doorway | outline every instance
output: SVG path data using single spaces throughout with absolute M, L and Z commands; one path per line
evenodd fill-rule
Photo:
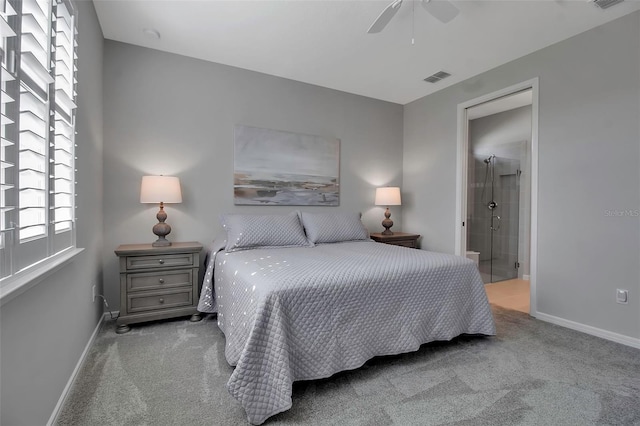
M 526 297 L 529 314 L 535 315 L 535 284 L 537 212 L 537 78 L 459 105 L 458 112 L 458 167 L 456 253 L 474 260 L 477 264 L 489 296 L 505 301 L 518 292 L 518 306 L 522 307 L 522 300 Z M 523 287 L 528 290 L 521 295 Z
M 528 259 L 524 259 L 524 251 L 520 246 L 521 239 L 527 240 L 529 231 L 524 220 L 519 217 L 526 215 L 525 209 L 520 209 L 521 192 L 529 192 L 521 183 L 522 167 L 520 159 L 501 156 L 492 153 L 488 155 L 483 151 L 474 149 L 472 137 L 468 171 L 469 181 L 467 192 L 467 222 L 465 226 L 467 230 L 467 256 L 477 261 L 484 284 L 522 277 L 524 266 L 528 264 Z M 525 145 L 525 140 L 519 144 Z

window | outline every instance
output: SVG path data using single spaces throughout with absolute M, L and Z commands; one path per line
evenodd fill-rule
M 70 0 L 0 0 L 0 53 L 2 61 L 0 98 L 2 111 L 0 119 L 1 144 L 0 199 L 0 283 L 6 282 L 37 264 L 42 264 L 75 246 L 75 157 L 74 147 L 77 75 L 77 36 L 75 11 Z

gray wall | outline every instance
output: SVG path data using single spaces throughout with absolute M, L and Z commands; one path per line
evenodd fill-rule
M 0 398 L 1 412 L 0 423 L 4 425 L 43 425 L 47 422 L 102 313 L 101 304 L 92 302 L 92 284 L 102 285 L 102 230 L 103 226 L 102 207 L 102 71 L 103 37 L 91 2 L 79 1 L 77 5 L 79 9 L 79 93 L 76 137 L 78 162 L 77 187 L 78 198 L 77 245 L 86 248 L 74 261 L 46 278 L 43 282 L 2 306 L 0 310 L 0 331 L 1 335 L 0 370 L 1 381 Z
M 341 140 L 341 199 L 339 207 L 315 207 L 311 211 L 360 211 L 367 226 L 374 231 L 382 231 L 383 209 L 373 205 L 376 186 L 401 185 L 403 122 L 402 106 L 249 71 L 112 41 L 105 41 L 104 80 L 105 160 L 104 164 L 105 206 L 105 244 L 104 263 L 105 293 L 111 305 L 118 309 L 119 294 L 117 257 L 112 252 L 119 244 L 152 242 L 155 238 L 151 231 L 158 206 L 139 204 L 139 189 L 142 176 L 150 173 L 180 176 L 184 203 L 167 206 L 168 220 L 173 229 L 168 238 L 174 241 L 196 240 L 207 245 L 221 230 L 218 221 L 219 214 L 227 212 L 270 213 L 291 211 L 300 207 L 235 207 L 233 203 L 233 127 L 238 123 L 261 127 L 337 138 Z M 401 229 L 401 210 L 393 208 L 394 229 Z
M 482 154 L 489 153 L 496 151 L 496 155 L 509 158 L 520 159 L 520 149 L 514 145 L 523 141 L 529 141 L 531 138 L 531 118 L 532 110 L 530 105 L 529 105 L 471 120 L 469 124 L 469 134 L 471 150 Z
M 539 76 L 539 173 L 537 307 L 540 312 L 635 338 L 640 337 L 640 223 L 638 217 L 627 216 L 613 217 L 609 211 L 621 211 L 640 208 L 640 54 L 640 13 L 637 12 L 516 60 L 404 106 L 404 156 L 403 191 L 413 194 L 411 201 L 403 206 L 403 221 L 407 230 L 423 234 L 423 248 L 453 253 L 455 240 L 456 148 L 457 104 Z M 631 300 L 628 305 L 615 304 L 615 288 L 629 288 Z

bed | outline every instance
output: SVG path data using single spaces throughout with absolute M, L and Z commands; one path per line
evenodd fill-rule
M 274 226 L 273 218 L 247 226 L 244 222 L 255 222 L 256 215 L 236 220 L 238 215 L 228 215 L 223 221 L 227 234 L 211 245 L 198 311 L 218 313 L 218 325 L 225 335 L 225 357 L 234 370 L 227 384 L 228 391 L 245 409 L 249 423 L 260 424 L 270 417 L 291 407 L 292 383 L 296 381 L 326 378 L 340 371 L 358 368 L 373 357 L 415 351 L 425 342 L 451 339 L 462 334 L 495 335 L 495 327 L 482 281 L 473 261 L 457 256 L 377 243 L 370 240 L 358 216 L 348 216 L 348 232 L 336 231 L 335 214 L 283 215 L 291 226 L 276 225 L 278 237 L 252 238 L 251 233 L 263 233 Z M 301 233 L 294 226 L 297 219 Z

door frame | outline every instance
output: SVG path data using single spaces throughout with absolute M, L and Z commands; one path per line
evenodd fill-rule
M 467 109 L 472 107 L 528 89 L 532 89 L 532 111 L 530 152 L 531 166 L 531 184 L 530 257 L 530 315 L 535 317 L 537 313 L 536 297 L 537 271 L 538 187 L 538 137 L 539 115 L 539 78 L 531 79 L 459 104 L 457 110 L 457 161 L 455 251 L 457 255 L 466 256 L 466 245 L 467 189 L 468 158 L 469 142 L 469 131 Z

